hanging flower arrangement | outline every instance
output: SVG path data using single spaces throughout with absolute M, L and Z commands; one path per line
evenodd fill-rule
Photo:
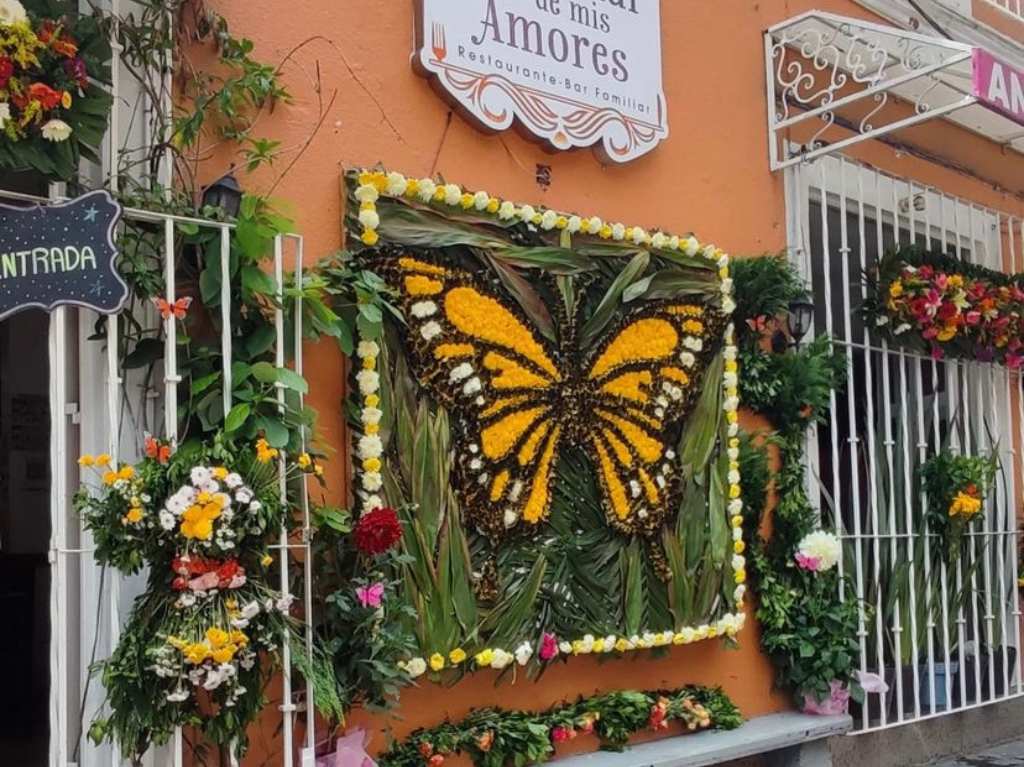
M 951 557 L 957 556 L 964 533 L 984 517 L 984 499 L 998 470 L 998 461 L 994 455 L 969 456 L 956 454 L 948 448 L 944 448 L 921 465 L 919 475 L 927 501 L 926 515 L 931 530 L 945 547 Z
M 0 166 L 13 170 L 30 168 L 65 180 L 75 174 L 81 156 L 98 162 L 98 148 L 105 131 L 112 98 L 100 84 L 109 80 L 111 54 L 105 26 L 97 17 L 78 14 L 78 5 L 54 0 L 0 0 Z
M 1024 278 L 982 268 L 942 254 L 927 252 L 917 247 L 906 247 L 883 257 L 870 279 L 872 296 L 865 304 L 865 312 L 870 324 L 894 341 L 926 351 L 936 361 L 948 356 L 1003 364 L 1012 369 L 1019 369 L 1024 361 Z
M 269 586 L 269 569 L 275 561 L 267 543 L 280 529 L 289 511 L 280 496 L 279 471 L 286 465 L 286 478 L 316 471 L 314 460 L 304 453 L 292 461 L 261 439 L 251 445 L 234 445 L 219 437 L 213 443 L 175 452 L 172 445 L 147 436 L 146 458 L 136 464 L 113 465 L 109 455 L 83 455 L 78 463 L 93 475 L 76 495 L 75 504 L 96 543 L 96 559 L 127 574 L 149 567 L 147 588 L 135 604 L 112 657 L 100 664 L 110 713 L 92 724 L 91 736 L 116 740 L 124 755 L 140 755 L 152 743 L 164 743 L 176 726 L 196 726 L 207 740 L 223 746 L 234 741 L 239 755 L 246 749 L 245 729 L 262 711 L 264 686 L 281 660 L 281 646 L 286 640 L 301 645 L 300 624 L 290 615 L 292 598 Z M 306 673 L 312 673 L 302 652 L 294 654 Z

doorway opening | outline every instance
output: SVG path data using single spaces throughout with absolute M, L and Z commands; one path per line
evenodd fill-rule
M 0 613 L 7 628 L 0 632 L 0 675 L 4 680 L 5 695 L 0 696 L 0 764 L 30 767 L 47 764 L 49 732 L 50 628 L 49 612 L 51 572 L 48 557 L 51 530 L 50 501 L 50 423 L 49 400 L 48 317 L 43 311 L 29 310 L 0 321 Z

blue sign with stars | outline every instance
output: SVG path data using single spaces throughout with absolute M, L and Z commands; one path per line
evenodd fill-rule
M 114 240 L 115 227 L 121 215 L 121 206 L 105 191 L 94 191 L 68 202 L 28 207 L 0 205 L 0 319 L 27 308 L 36 307 L 49 311 L 60 305 L 78 305 L 107 315 L 118 311 L 127 299 L 128 287 L 117 272 L 115 261 L 118 253 Z

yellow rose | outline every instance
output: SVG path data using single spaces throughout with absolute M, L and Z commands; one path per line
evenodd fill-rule
M 445 665 L 445 658 L 439 653 L 435 653 L 430 657 L 429 662 L 430 668 L 435 672 L 443 669 Z
M 461 648 L 454 648 L 449 654 L 449 660 L 452 665 L 458 665 L 466 659 L 467 655 L 465 651 Z
M 477 665 L 481 667 L 489 667 L 493 661 L 494 654 L 492 650 L 488 648 L 475 655 L 474 659 Z
M 230 635 L 222 629 L 215 627 L 210 627 L 205 633 L 206 638 L 210 643 L 212 647 L 217 648 L 221 647 L 228 643 L 230 639 Z
M 233 657 L 236 651 L 236 647 L 232 644 L 228 644 L 223 647 L 214 650 L 211 655 L 214 661 L 220 664 L 229 662 Z
M 297 463 L 301 468 L 305 469 L 309 467 L 312 463 L 312 459 L 308 453 L 303 452 L 299 455 L 297 459 Z
M 378 242 L 379 236 L 375 230 L 367 230 L 362 233 L 360 238 L 363 243 L 368 246 L 373 246 Z

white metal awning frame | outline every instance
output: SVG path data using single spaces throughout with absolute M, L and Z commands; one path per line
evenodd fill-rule
M 777 170 L 943 116 L 1000 144 L 1024 153 L 1024 127 L 983 105 L 972 92 L 972 56 L 974 49 L 971 45 L 813 9 L 768 28 L 764 34 L 770 167 Z M 796 127 L 811 136 L 795 150 L 787 134 Z M 848 135 L 833 140 L 837 128 L 843 128 Z M 908 109 L 890 108 L 902 102 Z

